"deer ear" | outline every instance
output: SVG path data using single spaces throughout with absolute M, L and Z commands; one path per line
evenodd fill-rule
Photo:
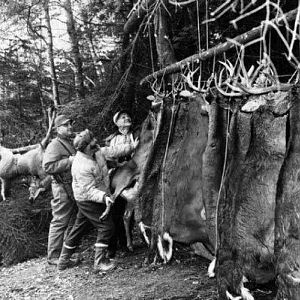
M 145 98 L 150 101 L 155 101 L 155 97 L 153 95 L 149 95 Z
M 192 97 L 193 95 L 193 93 L 187 90 L 184 90 L 180 91 L 179 95 L 182 97 Z

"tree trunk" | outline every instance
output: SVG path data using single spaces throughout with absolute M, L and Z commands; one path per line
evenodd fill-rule
M 46 25 L 46 38 L 47 50 L 48 58 L 50 66 L 50 70 L 52 85 L 52 89 L 54 106 L 56 107 L 61 104 L 60 103 L 59 95 L 58 90 L 58 84 L 56 71 L 54 62 L 53 45 L 53 39 L 51 25 L 50 21 L 49 6 L 49 0 L 44 0 L 43 2 L 43 6 Z
M 102 62 L 98 62 L 99 60 L 98 56 L 96 52 L 93 40 L 92 28 L 91 27 L 88 20 L 88 16 L 86 8 L 82 3 L 80 6 L 80 16 L 84 25 L 84 37 L 88 45 L 89 52 L 92 60 L 93 67 L 95 74 L 96 80 L 96 86 L 99 85 L 100 81 L 103 76 L 102 71 L 103 65 L 102 67 Z M 94 80 L 95 78 L 91 78 Z
M 65 0 L 63 6 L 65 10 L 66 14 L 66 19 L 67 31 L 70 39 L 71 45 L 71 53 L 73 57 L 74 70 L 75 80 L 75 85 L 76 95 L 78 99 L 81 99 L 85 97 L 84 87 L 83 72 L 81 56 L 80 54 L 78 38 L 75 26 L 75 23 L 71 4 L 71 0 Z
M 37 85 L 39 97 L 40 101 L 41 109 L 43 117 L 43 120 L 44 128 L 47 129 L 47 113 L 45 101 L 42 90 L 42 83 L 38 77 L 37 80 Z
M 104 71 L 103 64 L 99 59 L 96 53 L 93 41 L 91 36 L 86 38 L 87 42 L 88 42 L 90 54 L 92 59 L 95 71 L 97 78 L 97 83 L 99 84 L 103 75 Z
M 173 64 L 176 60 L 174 55 L 174 51 L 172 45 L 170 41 L 168 28 L 170 22 L 169 18 L 169 14 L 167 10 L 168 1 L 164 0 L 163 1 L 163 5 L 162 5 L 157 9 L 155 17 L 155 23 L 156 43 L 156 47 L 158 55 L 158 60 L 161 67 L 164 67 L 168 65 Z

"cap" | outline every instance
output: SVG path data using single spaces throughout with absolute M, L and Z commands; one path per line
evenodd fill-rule
M 54 124 L 55 128 L 56 128 L 69 122 L 72 122 L 73 124 L 73 120 L 70 118 L 69 118 L 65 115 L 60 115 L 56 117 Z
M 82 151 L 90 144 L 94 137 L 93 133 L 90 130 L 86 129 L 85 130 L 76 135 L 73 142 L 74 148 L 79 151 Z
M 122 113 L 126 113 L 126 114 L 130 115 L 128 111 L 126 110 L 120 110 L 122 111 L 118 111 L 113 117 L 113 121 L 115 125 L 116 124 L 117 126 L 117 122 L 119 118 Z

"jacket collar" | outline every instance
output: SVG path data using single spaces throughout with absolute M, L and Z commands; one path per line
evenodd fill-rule
M 71 138 L 67 138 L 62 136 L 63 135 L 57 134 L 57 138 L 63 141 L 67 141 L 67 142 L 71 143 Z
M 88 155 L 83 152 L 79 151 L 78 150 L 76 155 L 83 158 L 91 160 L 94 160 L 94 158 L 89 155 Z

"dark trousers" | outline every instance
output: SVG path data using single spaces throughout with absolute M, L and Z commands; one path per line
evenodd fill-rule
M 70 232 L 74 224 L 77 211 L 77 208 L 75 200 L 69 196 L 66 189 L 68 188 L 72 189 L 70 184 L 59 184 L 55 182 L 52 182 L 52 188 L 53 198 L 51 201 L 52 215 L 53 217 L 50 224 L 48 238 L 48 260 L 58 258 L 62 248 L 64 239 Z
M 108 246 L 114 234 L 114 225 L 111 214 L 110 212 L 105 219 L 100 221 L 99 218 L 106 208 L 105 204 L 88 201 L 83 201 L 81 202 L 77 201 L 78 211 L 76 218 L 75 223 L 71 231 L 65 240 L 65 245 L 68 247 L 73 248 L 78 246 L 82 237 L 86 232 L 90 225 L 90 222 L 97 230 L 97 237 L 96 244 L 102 244 Z

